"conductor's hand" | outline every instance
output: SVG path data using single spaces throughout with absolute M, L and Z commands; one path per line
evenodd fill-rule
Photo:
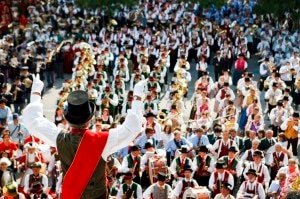
M 33 75 L 33 81 L 31 91 L 32 93 L 36 92 L 41 94 L 42 90 L 43 90 L 44 84 L 40 79 L 40 75 L 38 73 L 37 75 Z
M 134 90 L 133 95 L 136 96 L 134 95 L 141 97 L 144 92 L 145 94 L 145 86 L 147 85 L 148 79 L 144 79 L 146 80 L 142 80 L 137 83 L 134 87 Z

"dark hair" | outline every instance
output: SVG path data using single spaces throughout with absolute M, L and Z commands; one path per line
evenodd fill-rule
M 146 128 L 145 133 L 148 134 L 146 133 L 150 133 L 154 132 L 154 129 L 152 128 Z
M 170 134 L 172 131 L 172 126 L 170 125 L 165 125 L 163 130 L 166 134 Z M 168 132 L 166 132 L 167 127 L 169 127 L 169 128 Z
M 278 137 L 279 137 L 283 139 L 283 141 L 286 141 L 286 137 L 284 133 L 282 132 L 280 133 L 279 133 Z
M 265 137 L 265 130 L 263 129 L 259 130 L 258 129 L 258 134 L 262 134 L 262 137 Z
M 245 130 L 245 136 L 248 137 L 249 137 L 250 131 L 251 130 Z
M 300 192 L 296 191 L 289 191 L 286 197 L 286 199 L 299 199 L 300 197 Z

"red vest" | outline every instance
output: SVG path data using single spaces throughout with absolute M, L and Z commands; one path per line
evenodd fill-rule
M 229 140 L 229 144 L 227 145 L 226 146 L 223 142 L 221 146 L 218 147 L 221 147 L 220 154 L 219 153 L 219 158 L 225 156 L 229 155 L 228 154 L 229 147 L 230 148 L 233 144 L 233 140 Z M 222 141 L 223 140 L 218 141 L 221 143 Z
M 263 168 L 263 165 L 261 164 L 257 172 L 257 176 L 258 174 L 257 178 L 257 182 L 258 182 L 262 183 L 264 179 L 264 173 L 262 172 Z M 252 165 L 251 163 L 250 168 L 255 169 L 253 168 L 252 167 L 253 163 Z
M 236 66 L 236 70 L 240 71 L 244 71 L 245 69 L 245 65 L 246 61 L 244 60 L 237 60 Z
M 214 184 L 218 185 L 217 186 L 217 187 L 218 188 L 213 190 L 214 194 L 215 195 L 219 193 L 220 193 L 221 187 L 222 184 L 224 183 L 228 183 L 228 179 L 229 179 L 230 172 L 226 170 L 224 170 L 224 180 L 219 180 L 218 177 L 218 172 L 216 171 L 212 174 L 214 174 Z
M 279 170 L 280 166 L 279 167 L 279 162 L 283 162 L 284 158 L 284 153 L 281 152 L 280 156 L 278 157 L 276 152 L 273 152 L 272 154 L 273 158 L 273 162 L 276 164 L 272 167 L 271 168 L 272 170 L 276 172 Z

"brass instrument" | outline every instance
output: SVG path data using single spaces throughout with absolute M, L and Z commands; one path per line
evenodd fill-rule
M 69 93 L 65 92 L 62 97 L 59 98 L 57 103 L 58 107 L 62 107 L 63 108 L 64 107 L 64 103 L 68 100 L 67 99 Z
M 111 19 L 110 22 L 111 25 L 116 26 L 118 25 L 118 23 L 115 19 Z
M 93 101 L 97 98 L 96 97 L 93 91 L 94 90 L 89 90 L 88 93 L 89 99 Z
M 153 35 L 158 36 L 159 36 L 161 32 L 159 31 L 158 31 Z
M 109 98 L 110 97 L 106 96 L 102 99 L 102 103 L 104 107 L 109 108 L 109 102 L 110 104 Z
M 52 61 L 53 56 L 58 53 L 59 53 L 63 45 L 67 42 L 72 42 L 72 39 L 70 39 L 62 41 L 58 47 L 50 52 L 49 56 L 46 62 L 47 63 L 51 63 Z
M 13 101 L 16 101 L 17 98 L 18 88 L 16 85 L 15 88 L 13 92 Z
M 162 111 L 160 111 L 158 115 L 158 119 L 161 123 L 162 122 L 166 121 L 167 117 L 166 113 Z
M 25 88 L 30 88 L 32 85 L 32 80 L 30 78 L 26 77 L 27 78 L 24 78 L 23 82 L 25 86 Z
M 274 63 L 270 62 L 267 64 L 269 72 L 272 73 L 273 71 L 274 69 L 275 71 L 276 67 Z
M 253 26 L 252 24 L 251 30 L 249 34 L 252 35 L 253 35 L 257 32 L 258 28 L 258 27 L 255 23 Z

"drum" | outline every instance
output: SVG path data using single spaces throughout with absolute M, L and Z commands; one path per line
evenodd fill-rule
M 148 159 L 150 160 L 148 161 L 149 165 L 149 175 L 151 183 L 152 184 L 156 182 L 157 180 L 157 175 L 160 171 L 161 172 L 167 175 L 168 177 L 169 171 L 167 164 L 167 159 L 163 157 L 159 157 L 155 156 Z
M 184 192 L 182 199 L 187 199 L 191 198 L 196 199 L 210 199 L 210 191 L 205 187 L 196 187 L 192 188 L 191 187 L 187 188 Z

